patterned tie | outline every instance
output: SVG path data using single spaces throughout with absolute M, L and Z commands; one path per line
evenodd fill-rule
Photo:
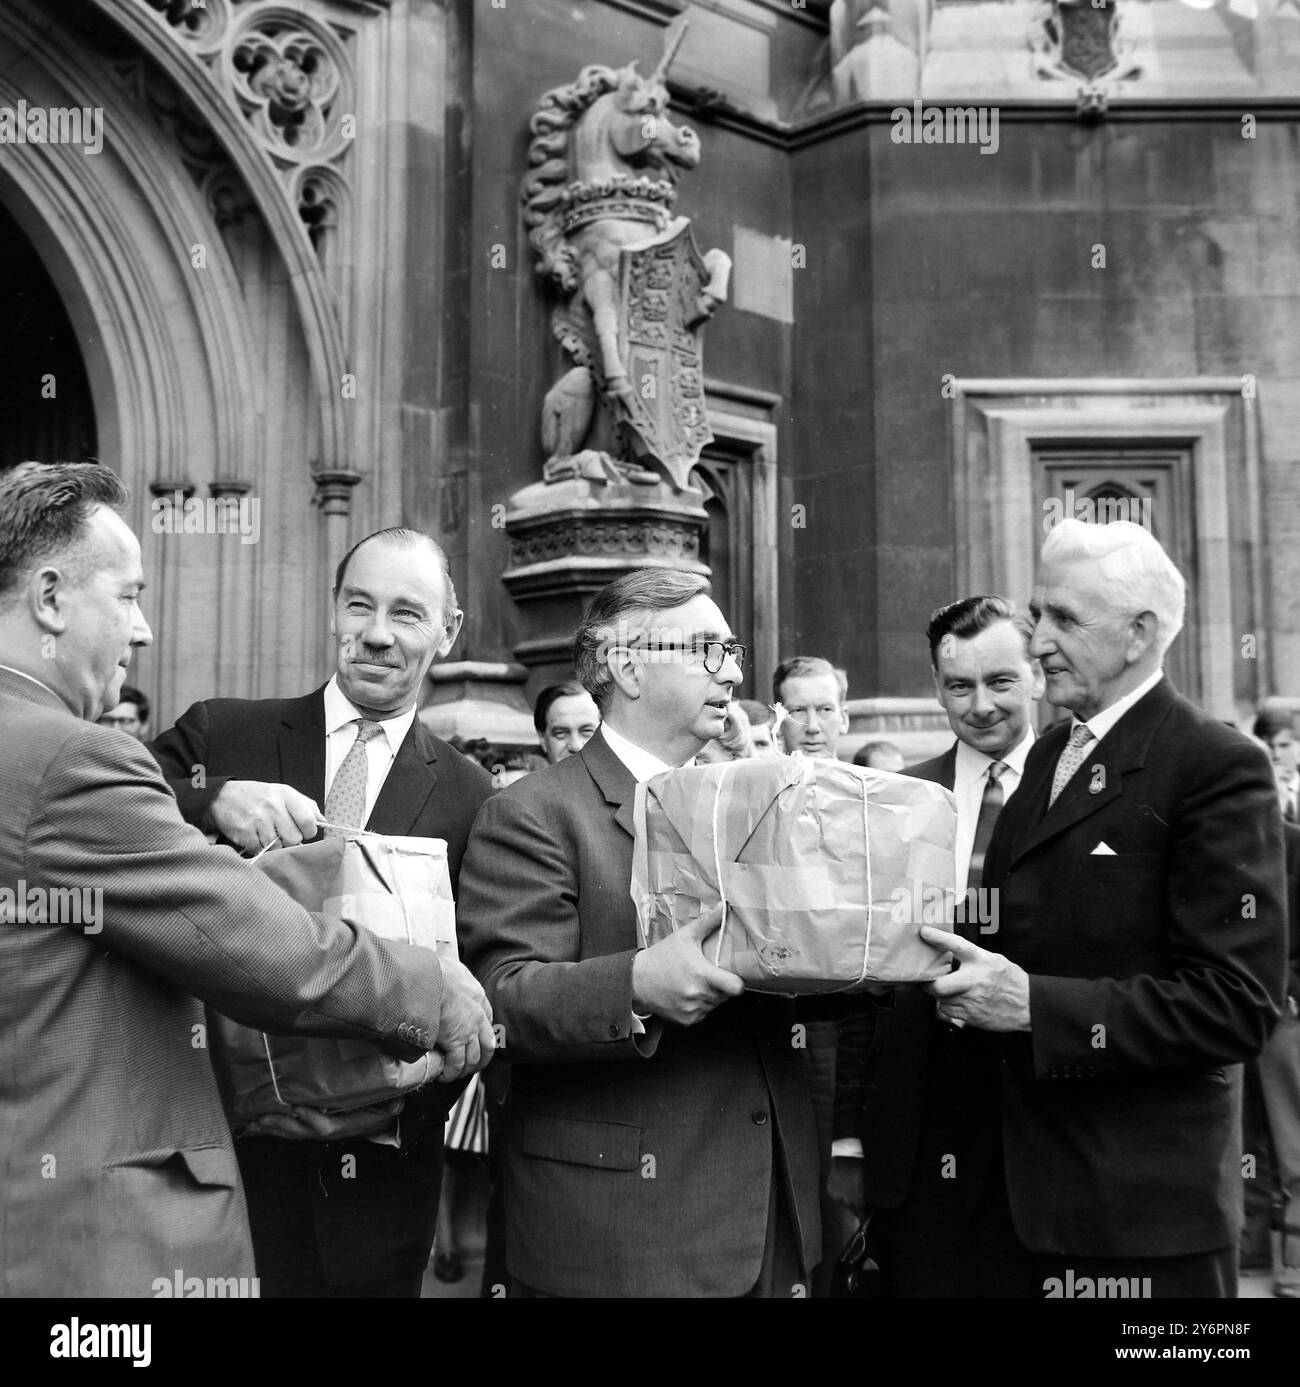
M 1094 737 L 1090 729 L 1084 723 L 1077 723 L 1072 730 L 1067 744 L 1061 754 L 1056 767 L 1049 802 L 1049 808 L 1053 805 L 1065 786 L 1082 764 L 1085 758 L 1085 748 Z
M 1004 792 L 999 779 L 1007 768 L 1005 762 L 997 761 L 989 765 L 974 838 L 966 886 L 978 888 L 982 883 L 984 861 L 996 821 L 1004 802 Z
M 358 733 L 355 740 L 337 771 L 328 793 L 325 808 L 325 818 L 329 823 L 342 827 L 360 828 L 364 826 L 365 808 L 365 796 L 368 773 L 368 755 L 365 744 L 382 731 L 381 723 L 357 718 Z M 327 836 L 343 836 L 338 828 L 324 830 Z

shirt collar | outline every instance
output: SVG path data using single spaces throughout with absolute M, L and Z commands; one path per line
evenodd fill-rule
M 336 675 L 331 677 L 324 690 L 324 714 L 326 735 L 330 736 L 365 716 L 347 698 L 338 686 Z M 414 706 L 405 712 L 387 719 L 377 720 L 385 735 L 391 754 L 395 756 L 409 732 L 417 712 Z
M 1159 669 L 1134 689 L 1114 704 L 1109 706 L 1084 723 L 1092 733 L 1095 739 L 1099 742 L 1133 706 L 1157 685 L 1164 676 L 1164 669 Z M 1083 720 L 1073 717 L 1072 727 L 1081 724 Z
M 675 768 L 618 733 L 607 720 L 602 723 L 600 730 L 608 746 L 629 771 L 637 782 L 641 783 L 656 775 Z
M 984 776 L 991 764 L 999 760 L 1018 776 L 1023 774 L 1026 758 L 1035 741 L 1035 735 L 1032 728 L 1027 728 L 1020 742 L 1002 757 L 993 758 L 959 740 L 957 745 L 955 774 L 973 779 Z

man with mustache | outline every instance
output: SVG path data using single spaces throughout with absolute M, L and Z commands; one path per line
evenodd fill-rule
M 449 653 L 462 622 L 445 556 L 430 536 L 396 527 L 369 535 L 346 554 L 336 574 L 331 630 L 336 642 L 336 672 L 323 687 L 301 698 L 252 701 L 223 699 L 197 703 L 150 746 L 189 821 L 250 853 L 276 841 L 290 846 L 319 837 L 319 821 L 401 836 L 425 836 L 446 839 L 453 891 L 473 818 L 492 788 L 487 772 L 423 728 L 416 715 L 420 689 L 433 661 Z M 246 1190 L 263 1296 L 418 1297 L 435 1230 L 442 1174 L 442 1126 L 458 1088 L 434 1083 L 408 1097 L 400 1113 L 387 1116 L 376 1131 L 368 1117 L 262 1118 L 259 1130 L 235 1142 Z M 460 964 L 447 967 L 447 987 L 478 987 Z
M 173 1276 L 228 1283 L 254 1273 L 244 1194 L 209 1055 L 202 1003 L 272 1031 L 371 1042 L 404 1060 L 436 1047 L 450 1078 L 492 1050 L 490 1017 L 476 984 L 426 950 L 384 941 L 298 906 L 266 877 L 185 824 L 154 763 L 136 740 L 93 724 L 117 702 L 133 653 L 153 641 L 140 601 L 145 584 L 140 545 L 122 515 L 130 500 L 118 476 L 99 464 L 30 463 L 0 477 L 0 929 L 0 1296 L 147 1296 Z

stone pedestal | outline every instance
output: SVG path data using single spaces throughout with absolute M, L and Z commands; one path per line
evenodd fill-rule
M 693 488 L 678 492 L 667 485 L 599 484 L 580 478 L 548 484 L 539 482 L 513 495 L 504 523 L 511 542 L 511 560 L 502 580 L 524 615 L 528 634 L 514 649 L 515 656 L 530 672 L 530 691 L 571 674 L 571 646 L 574 630 L 594 594 L 611 581 L 638 568 L 661 567 L 708 575 L 710 571 L 700 558 L 702 532 L 707 522 L 703 493 Z
M 485 739 L 501 752 L 536 748 L 537 742 L 530 707 L 523 690 L 527 671 L 515 663 L 452 661 L 434 664 L 429 671 L 429 699 L 421 708 L 418 717 L 427 730 L 448 741 L 455 737 L 465 740 Z

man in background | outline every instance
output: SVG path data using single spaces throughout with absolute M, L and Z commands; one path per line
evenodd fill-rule
M 1295 735 L 1294 714 L 1267 709 L 1257 716 L 1252 729 L 1253 735 L 1263 743 L 1269 753 L 1274 769 L 1283 817 L 1287 822 L 1300 823 L 1300 744 Z
M 451 651 L 462 621 L 445 556 L 433 539 L 412 529 L 392 528 L 367 536 L 344 557 L 335 575 L 331 629 L 335 642 L 335 671 L 323 686 L 299 698 L 254 700 L 217 699 L 195 704 L 151 746 L 189 821 L 247 852 L 277 842 L 290 846 L 318 837 L 321 824 L 445 840 L 453 892 L 473 817 L 492 789 L 488 772 L 427 731 L 416 717 L 419 695 L 431 664 Z M 443 1126 L 456 1089 L 429 1084 L 407 1098 L 400 1114 L 372 1130 L 364 1116 L 319 1117 L 312 1126 L 270 1118 L 235 1144 L 246 1186 L 263 1296 L 418 1297 L 435 1232 L 443 1163 Z
M 782 662 L 773 674 L 774 697 L 786 714 L 777 731 L 787 754 L 799 751 L 808 756 L 835 759 L 840 737 L 850 729 L 847 708 L 847 674 L 820 657 L 797 656 Z
M 141 741 L 147 740 L 150 704 L 146 696 L 140 690 L 124 683 L 117 704 L 103 713 L 97 720 L 100 726 L 113 727 L 130 735 Z
M 880 739 L 865 743 L 854 753 L 852 764 L 861 767 L 896 773 L 902 773 L 906 765 L 903 754 L 895 744 L 887 740 Z
M 758 757 L 769 757 L 781 755 L 781 750 L 776 744 L 773 732 L 774 715 L 770 706 L 754 699 L 742 699 L 737 702 L 748 719 L 754 755 Z
M 542 749 L 548 763 L 553 764 L 579 751 L 600 725 L 600 713 L 587 691 L 575 680 L 569 679 L 545 688 L 539 693 L 534 706 L 534 723 Z
M 872 1238 L 888 1294 L 899 1296 L 958 1296 L 977 1293 L 967 1252 L 958 1237 L 964 1199 L 974 1194 L 972 1183 L 954 1178 L 944 1159 L 956 1150 L 963 1105 L 978 1100 L 967 1081 L 951 1028 L 938 1020 L 934 999 L 918 988 L 898 988 L 889 1008 L 864 1003 L 857 1017 L 842 1024 L 838 1062 L 832 1194 L 857 1216 L 872 1212 Z M 934 612 L 926 632 L 936 693 L 956 740 L 944 753 L 906 772 L 954 791 L 958 804 L 955 879 L 959 902 L 968 904 L 966 932 L 977 938 L 996 927 L 995 912 L 979 907 L 984 857 L 1001 809 L 1018 788 L 1033 740 L 1032 715 L 1044 682 L 1028 652 L 1028 632 L 1009 601 L 994 594 L 963 598 Z

